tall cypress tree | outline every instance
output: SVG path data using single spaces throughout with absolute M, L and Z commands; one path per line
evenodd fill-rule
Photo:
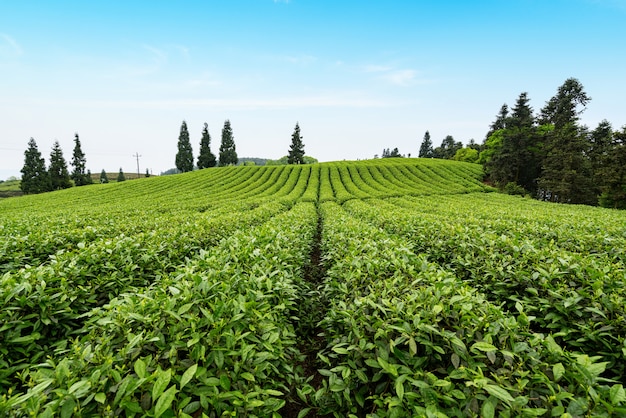
M 300 134 L 300 128 L 298 123 L 296 123 L 292 136 L 292 140 L 288 154 L 288 164 L 304 164 L 304 160 L 303 158 L 305 153 L 304 149 L 304 145 L 302 141 L 303 138 Z
M 433 156 L 433 144 L 430 135 L 429 131 L 426 131 L 423 138 L 422 144 L 421 144 L 418 156 L 420 158 L 432 158 Z
M 175 161 L 176 167 L 180 172 L 188 172 L 193 170 L 193 154 L 191 145 L 187 126 L 186 121 L 183 121 L 181 126 L 180 131 L 178 142 L 178 150 Z
M 215 167 L 217 163 L 215 155 L 211 152 L 210 147 L 210 143 L 211 139 L 208 130 L 208 125 L 209 124 L 205 123 L 202 133 L 202 138 L 200 144 L 200 149 L 198 158 L 197 165 L 199 169 Z
M 58 190 L 68 188 L 72 186 L 67 165 L 63 155 L 62 150 L 58 141 L 55 141 L 50 156 L 50 160 L 49 173 L 52 190 Z
M 109 183 L 109 181 L 105 169 L 102 169 L 100 176 L 100 183 L 103 184 Z
M 232 129 L 229 120 L 225 120 L 224 126 L 222 130 L 221 143 L 219 151 L 219 166 L 237 165 L 238 159 Z
M 73 152 L 73 157 L 71 163 L 73 169 L 71 177 L 74 182 L 75 186 L 80 186 L 92 183 L 91 177 L 87 175 L 86 170 L 86 160 L 84 152 L 82 150 L 80 141 L 78 133 L 75 133 L 75 138 L 74 140 L 75 144 Z
M 29 141 L 27 150 L 25 152 L 24 166 L 21 170 L 22 174 L 20 188 L 26 194 L 47 192 L 51 190 L 49 174 L 45 166 L 45 161 L 37 147 L 36 141 L 31 137 Z

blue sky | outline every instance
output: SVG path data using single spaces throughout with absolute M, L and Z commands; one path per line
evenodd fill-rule
M 79 133 L 91 172 L 137 170 L 133 154 L 140 153 L 140 171 L 150 170 L 155 174 L 173 167 L 181 122 L 186 119 L 196 155 L 204 122 L 208 123 L 213 152 L 217 153 L 224 120 L 230 119 L 239 157 L 277 158 L 286 155 L 295 123 L 300 123 L 306 153 L 322 161 L 371 158 L 386 148 L 398 147 L 401 153 L 416 155 L 426 129 L 437 146 L 447 134 L 466 144 L 472 138 L 480 143 L 503 102 L 513 105 L 520 92 L 527 92 L 537 112 L 569 76 L 578 78 L 592 98 L 581 120 L 592 128 L 605 118 L 616 128 L 625 125 L 626 69 L 626 0 L 368 1 L 285 0 L 131 1 L 1 1 L 0 7 L 0 179 L 19 174 L 29 137 L 34 137 L 47 161 L 54 140 L 58 140 L 69 163 L 75 131 Z

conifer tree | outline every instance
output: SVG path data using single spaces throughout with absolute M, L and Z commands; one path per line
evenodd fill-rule
M 58 141 L 55 141 L 50 156 L 49 176 L 52 190 L 59 190 L 71 187 L 72 186 L 70 177 L 66 162 L 63 156 L 62 150 Z
M 91 184 L 91 178 L 85 173 L 86 167 L 86 160 L 84 152 L 82 150 L 80 141 L 78 133 L 75 133 L 75 138 L 74 140 L 75 144 L 73 152 L 73 157 L 71 163 L 73 169 L 71 177 L 74 182 L 75 186 L 80 186 L 88 184 Z
M 49 174 L 45 166 L 45 161 L 37 147 L 36 141 L 31 137 L 28 144 L 28 147 L 24 154 L 25 154 L 24 166 L 21 170 L 22 174 L 20 188 L 26 194 L 47 192 L 51 190 Z
M 121 167 L 120 166 L 119 174 L 118 172 L 117 182 L 122 182 L 126 180 L 124 173 Z
M 300 134 L 300 128 L 298 123 L 296 123 L 292 136 L 292 140 L 288 154 L 288 164 L 304 164 L 304 160 L 303 158 L 305 153 L 304 149 L 304 145 L 302 141 L 303 138 Z
M 221 143 L 219 151 L 219 166 L 237 165 L 238 159 L 232 129 L 229 120 L 225 120 L 224 126 L 222 130 Z
M 217 163 L 215 154 L 212 153 L 210 149 L 210 143 L 211 139 L 208 130 L 208 125 L 209 124 L 205 123 L 202 133 L 202 138 L 200 143 L 200 147 L 198 159 L 197 163 L 198 169 L 208 168 L 215 167 Z
M 102 169 L 100 176 L 100 183 L 103 184 L 109 183 L 109 181 L 105 169 Z
M 180 131 L 178 142 L 178 150 L 175 161 L 176 167 L 180 172 L 189 172 L 193 170 L 193 154 L 191 145 L 187 126 L 186 121 L 183 121 L 181 126 Z
M 591 100 L 584 91 L 582 84 L 576 79 L 570 78 L 558 89 L 557 94 L 548 101 L 541 112 L 541 120 L 543 124 L 551 124 L 554 128 L 551 133 L 545 137 L 545 156 L 543 160 L 542 173 L 539 179 L 539 188 L 543 199 L 557 202 L 593 204 L 597 202 L 596 191 L 593 183 L 592 166 L 588 156 L 592 145 L 585 129 L 578 124 L 579 116 L 585 109 L 586 104 Z
M 420 148 L 418 156 L 420 158 L 432 158 L 433 156 L 433 145 L 431 140 L 429 131 L 426 131 L 421 145 Z

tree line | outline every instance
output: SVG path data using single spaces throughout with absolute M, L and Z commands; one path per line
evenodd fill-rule
M 482 144 L 477 144 L 472 140 L 466 148 L 450 136 L 446 137 L 441 146 L 434 149 L 427 130 L 420 148 L 419 157 L 432 158 L 445 158 L 479 163 L 484 166 L 487 179 L 506 193 L 529 195 L 541 200 L 565 203 L 597 205 L 614 208 L 626 209 L 626 125 L 620 130 L 614 130 L 610 123 L 603 119 L 594 130 L 580 124 L 580 117 L 591 99 L 578 79 L 569 78 L 558 88 L 556 93 L 536 115 L 532 109 L 527 92 L 522 92 L 511 110 L 507 104 L 502 105 Z
M 239 161 L 236 150 L 233 132 L 230 122 L 228 118 L 224 123 L 221 134 L 221 143 L 219 149 L 219 158 L 212 152 L 210 147 L 211 139 L 208 129 L 208 124 L 204 122 L 200 143 L 199 153 L 195 167 L 192 147 L 191 145 L 188 127 L 186 121 L 182 122 L 178 139 L 178 151 L 175 158 L 175 163 L 176 169 L 180 172 L 188 172 L 194 170 L 194 168 L 201 169 L 222 166 L 237 165 Z M 299 124 L 296 123 L 291 139 L 291 144 L 288 152 L 287 159 L 287 164 L 304 164 L 308 161 L 305 157 L 304 145 L 301 134 Z
M 25 153 L 24 167 L 20 170 L 22 174 L 20 186 L 23 193 L 27 194 L 44 192 L 63 189 L 72 187 L 72 185 L 81 186 L 92 183 L 91 172 L 86 169 L 86 158 L 82 149 L 78 133 L 76 133 L 74 140 L 75 145 L 71 162 L 72 172 L 70 173 L 60 145 L 58 141 L 54 142 L 50 156 L 49 168 L 47 168 L 43 157 L 38 149 L 35 139 L 31 137 L 28 143 L 28 147 Z

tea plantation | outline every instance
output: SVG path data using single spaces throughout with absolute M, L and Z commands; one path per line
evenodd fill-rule
M 252 417 L 518 417 L 626 416 L 626 213 L 583 206 L 551 204 L 498 194 L 482 183 L 482 166 L 451 161 L 401 158 L 291 166 L 209 168 L 185 174 L 73 188 L 62 191 L 0 200 L 0 416 Z

